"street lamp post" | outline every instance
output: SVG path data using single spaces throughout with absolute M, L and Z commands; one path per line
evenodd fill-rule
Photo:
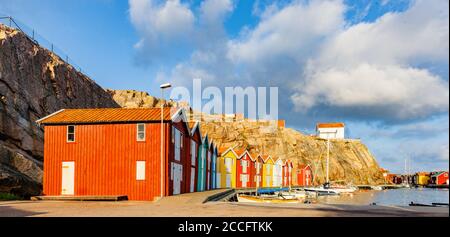
M 161 176 L 160 181 L 161 199 L 164 195 L 164 190 L 163 192 L 164 186 L 164 176 L 165 178 L 164 169 L 164 122 L 164 102 L 163 104 L 164 96 L 164 89 L 170 88 L 171 86 L 171 84 L 170 83 L 166 83 L 161 85 L 160 84 L 161 92 L 161 137 L 160 135 L 161 139 L 160 150 L 161 148 L 160 155 L 160 161 L 161 165 L 160 169 Z

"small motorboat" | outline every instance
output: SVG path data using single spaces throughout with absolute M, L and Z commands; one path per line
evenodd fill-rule
M 285 199 L 296 199 L 305 198 L 306 196 L 306 192 L 302 191 L 289 191 L 287 192 L 278 192 L 274 194 L 278 195 L 280 198 Z
M 340 194 L 345 194 L 352 193 L 358 190 L 357 189 L 356 187 L 332 187 L 329 189 L 331 189 L 339 193 Z
M 307 192 L 313 192 L 317 193 L 318 196 L 331 195 L 337 195 L 341 194 L 337 191 L 333 189 L 329 188 L 320 187 L 316 188 L 312 187 L 313 188 L 305 188 L 304 190 Z
M 385 189 L 381 186 L 373 186 L 371 187 L 373 191 L 374 190 L 381 191 Z
M 298 199 L 283 199 L 277 196 L 259 196 L 243 195 L 239 195 L 238 198 L 238 202 L 247 203 L 297 203 L 299 202 Z

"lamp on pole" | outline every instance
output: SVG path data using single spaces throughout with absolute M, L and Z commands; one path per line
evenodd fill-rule
M 161 168 L 160 172 L 161 174 L 160 183 L 161 197 L 165 196 L 164 195 L 164 190 L 163 192 L 164 186 L 164 176 L 165 178 L 164 169 L 164 122 L 164 102 L 163 104 L 164 96 L 164 89 L 170 88 L 171 86 L 171 84 L 170 83 L 167 83 L 160 85 L 161 91 L 161 134 L 160 154 L 160 158 Z

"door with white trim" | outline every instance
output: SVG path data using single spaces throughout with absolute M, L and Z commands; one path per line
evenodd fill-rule
M 74 161 L 69 161 L 71 162 L 62 162 L 62 189 L 61 194 L 64 195 L 74 195 L 74 181 L 75 165 Z
M 231 174 L 226 174 L 226 188 L 231 188 Z
M 244 174 L 241 174 L 241 184 L 243 185 L 240 185 L 244 188 L 248 187 L 247 186 L 248 179 L 248 175 Z
M 216 175 L 216 188 L 221 188 L 221 174 L 219 171 Z
M 180 194 L 181 189 L 182 173 L 182 165 L 174 162 L 172 162 L 172 171 L 173 189 L 173 194 Z
M 191 171 L 190 184 L 190 192 L 194 192 L 195 190 L 195 174 L 196 176 L 195 168 L 193 167 L 191 167 Z

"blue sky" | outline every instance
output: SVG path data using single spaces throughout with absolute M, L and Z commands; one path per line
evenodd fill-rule
M 347 125 L 347 134 L 351 137 L 362 138 L 382 166 L 395 172 L 402 172 L 404 158 L 412 159 L 412 170 L 425 170 L 448 169 L 448 149 L 449 121 L 448 52 L 449 48 L 448 1 L 440 0 L 319 1 L 295 0 L 271 1 L 217 0 L 193 1 L 132 0 L 128 1 L 98 0 L 59 1 L 54 0 L 0 0 L 0 14 L 13 16 L 65 51 L 87 74 L 104 88 L 142 90 L 158 96 L 158 85 L 164 81 L 170 81 L 176 86 L 191 86 L 193 76 L 202 78 L 204 84 L 222 87 L 229 85 L 256 86 L 279 86 L 280 118 L 288 120 L 286 125 L 311 134 L 317 121 L 344 121 Z

